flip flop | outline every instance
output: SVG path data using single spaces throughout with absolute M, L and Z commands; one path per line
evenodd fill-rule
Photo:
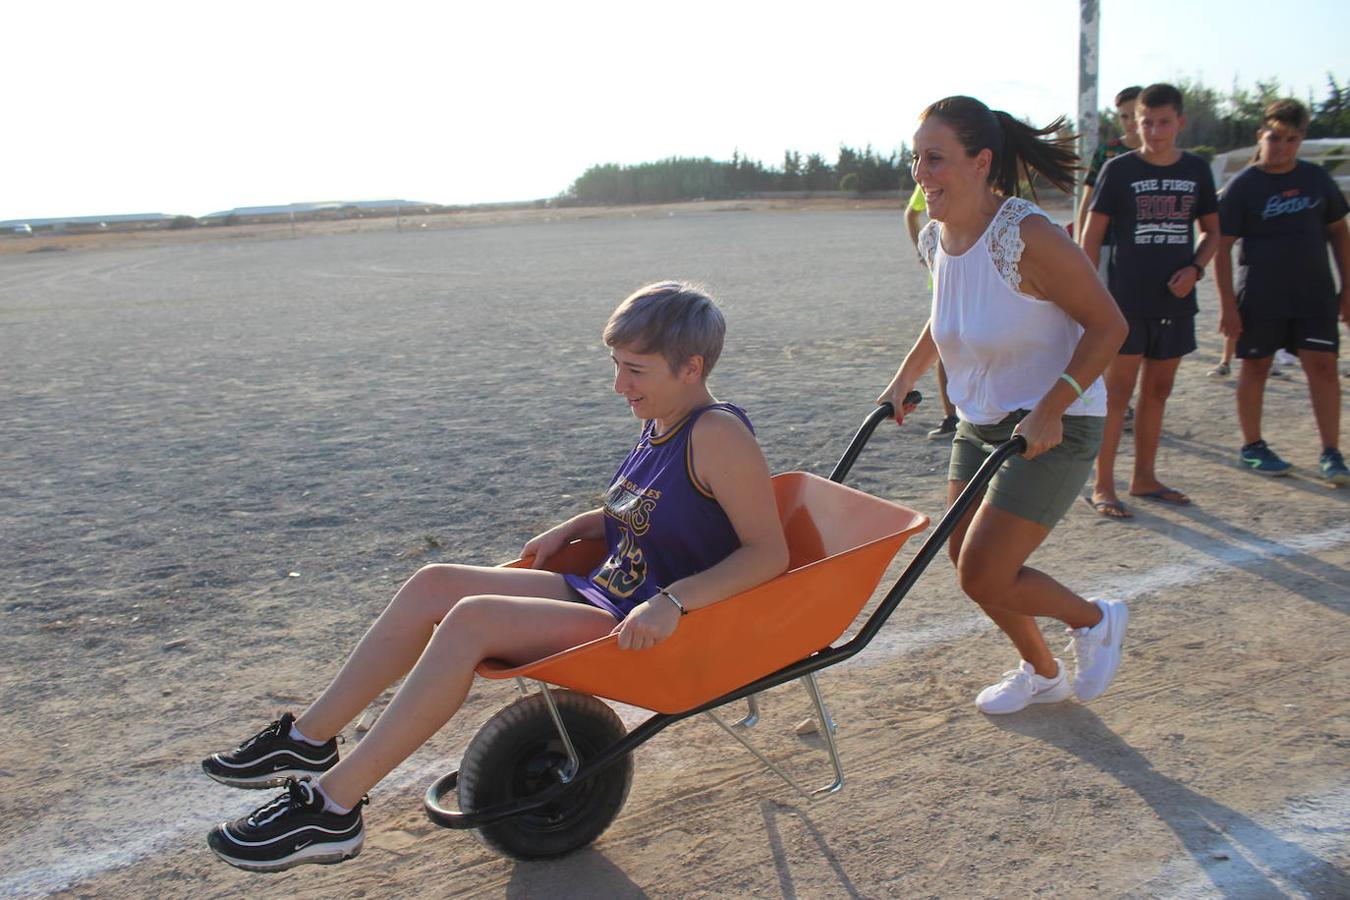
M 1150 492 L 1138 493 L 1131 492 L 1131 496 L 1147 499 L 1169 504 L 1183 506 L 1190 505 L 1192 501 L 1183 493 L 1175 489 L 1165 486 Z
M 1082 499 L 1096 512 L 1104 518 L 1113 519 L 1128 519 L 1134 517 L 1119 500 L 1101 500 L 1095 501 L 1088 497 Z

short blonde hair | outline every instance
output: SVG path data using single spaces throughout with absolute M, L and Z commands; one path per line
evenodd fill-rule
M 725 336 L 725 320 L 715 301 L 702 287 L 679 281 L 665 281 L 647 285 L 634 292 L 617 307 L 607 322 L 603 334 L 604 343 L 610 347 L 623 347 L 642 354 L 660 353 L 674 372 L 695 355 L 703 358 L 702 376 L 706 379 L 720 356 Z

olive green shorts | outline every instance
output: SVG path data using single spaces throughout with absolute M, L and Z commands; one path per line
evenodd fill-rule
M 1052 529 L 1078 497 L 1092 468 L 1101 443 L 1104 418 L 1091 416 L 1063 416 L 1063 442 L 1029 461 L 1019 454 L 1009 458 L 989 484 L 985 500 L 1000 509 Z M 994 447 L 1010 438 L 1017 423 L 1029 413 L 1020 409 L 994 425 L 976 425 L 960 419 L 954 436 L 948 476 L 951 481 L 969 482 Z

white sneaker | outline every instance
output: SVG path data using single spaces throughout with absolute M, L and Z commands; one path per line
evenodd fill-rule
M 1090 628 L 1067 629 L 1071 639 L 1069 649 L 1076 659 L 1076 673 L 1073 684 L 1074 693 L 1081 702 L 1091 700 L 1101 695 L 1107 688 L 1115 675 L 1121 660 L 1121 646 L 1128 622 L 1128 612 L 1123 602 L 1111 600 L 1093 600 L 1103 613 L 1103 618 L 1098 624 Z
M 984 689 L 976 696 L 976 706 L 983 713 L 994 715 L 1018 712 L 1031 704 L 1057 702 L 1067 699 L 1072 695 L 1072 689 L 1066 676 L 1063 662 L 1055 659 L 1058 670 L 1055 678 L 1048 678 L 1038 675 L 1030 663 L 1024 660 L 1016 669 L 1005 672 L 999 682 Z

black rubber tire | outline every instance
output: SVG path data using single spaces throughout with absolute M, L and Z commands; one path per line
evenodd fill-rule
M 566 763 L 567 754 L 542 694 L 533 694 L 517 701 L 496 713 L 473 738 L 461 761 L 458 785 L 459 808 L 466 813 L 531 795 L 557 782 L 554 771 Z M 624 806 L 633 777 L 633 761 L 630 753 L 539 810 L 515 816 L 474 830 L 482 842 L 501 854 L 524 860 L 557 857 L 589 845 L 603 833 Z M 584 761 L 621 739 L 627 732 L 622 722 L 609 706 L 588 694 L 554 689 L 553 696 L 580 760 Z

